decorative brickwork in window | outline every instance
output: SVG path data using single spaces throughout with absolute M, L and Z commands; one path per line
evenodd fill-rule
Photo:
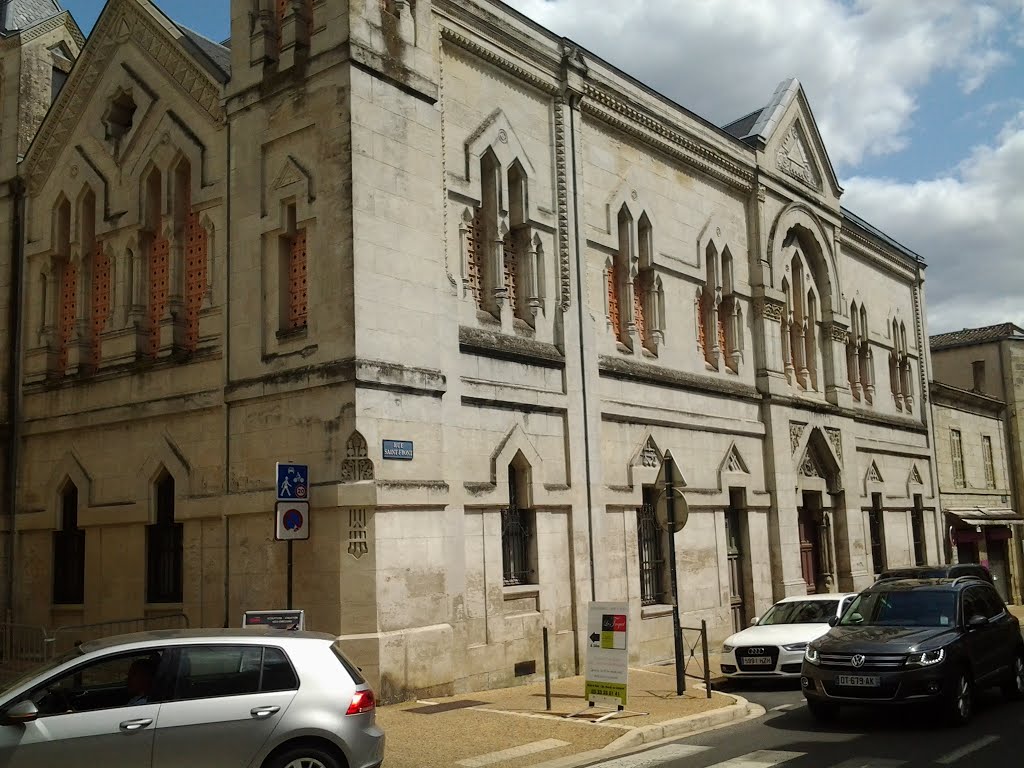
M 169 240 L 165 237 L 156 237 L 151 241 L 148 260 L 149 270 L 149 322 L 148 355 L 155 356 L 159 352 L 160 344 L 160 331 L 161 321 L 167 310 L 169 286 Z
M 289 257 L 288 311 L 288 328 L 293 330 L 306 327 L 308 315 L 307 284 L 307 234 L 305 228 L 297 230 L 291 241 Z
M 616 337 L 618 337 L 620 330 L 620 313 L 619 290 L 615 264 L 613 263 L 608 267 L 607 274 L 607 295 L 609 314 L 609 319 Z
M 504 237 L 504 278 L 505 284 L 508 294 L 510 305 L 514 314 L 517 308 L 518 286 L 518 255 L 514 235 L 510 232 Z
M 200 221 L 199 212 L 190 211 L 186 222 L 185 235 L 185 295 L 184 300 L 185 326 L 184 337 L 185 349 L 190 352 L 198 348 L 199 332 L 199 317 L 207 287 L 208 253 L 208 233 Z
M 60 280 L 60 303 L 58 323 L 58 353 L 57 368 L 62 373 L 66 370 L 68 358 L 68 347 L 71 341 L 77 314 L 77 271 L 73 263 L 67 260 L 61 265 Z
M 482 214 L 481 209 L 477 208 L 473 217 L 467 237 L 467 271 L 469 287 L 474 297 L 477 307 L 482 307 L 482 263 L 483 253 L 482 232 Z
M 646 339 L 646 321 L 644 309 L 644 292 L 643 281 L 639 273 L 634 280 L 634 317 L 638 335 L 642 345 Z
M 707 358 L 707 349 L 706 326 L 703 303 L 702 297 L 695 300 L 697 334 L 699 350 L 703 359 Z
M 277 47 L 280 52 L 282 45 L 282 36 L 283 24 L 289 3 L 289 0 L 275 0 L 275 24 Z
M 110 272 L 110 257 L 105 253 L 102 243 L 97 242 L 93 248 L 91 259 L 91 286 L 90 337 L 90 366 L 94 369 L 100 365 L 102 353 L 101 339 L 106 320 L 110 313 L 112 300 Z
M 725 322 L 723 316 L 723 305 L 720 305 L 720 310 L 717 319 L 717 333 L 718 341 L 717 341 L 721 356 L 724 356 L 728 354 L 728 348 L 726 338 Z

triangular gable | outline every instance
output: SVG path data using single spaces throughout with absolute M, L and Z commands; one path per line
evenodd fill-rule
M 734 135 L 745 133 L 736 137 L 766 152 L 771 165 L 782 173 L 822 193 L 838 198 L 843 191 L 830 161 L 804 90 L 796 77 L 781 82 L 764 109 L 732 123 L 726 128 Z
M 866 475 L 866 483 L 884 483 L 884 479 L 882 477 L 875 461 L 872 461 L 869 466 Z
M 799 474 L 805 477 L 826 479 L 826 472 L 819 457 L 813 447 L 809 445 L 801 461 L 799 468 Z
M 132 42 L 151 59 L 167 80 L 192 97 L 200 110 L 206 113 L 215 124 L 223 120 L 221 83 L 187 50 L 184 34 L 148 0 L 111 0 L 105 7 L 58 97 L 43 120 L 22 163 L 22 173 L 27 181 L 30 194 L 37 191 L 51 174 L 62 153 L 69 144 L 80 119 L 97 93 L 104 74 L 116 55 L 118 47 Z
M 908 479 L 908 483 L 912 485 L 923 485 L 923 480 L 916 464 L 912 465 Z
M 736 445 L 732 444 L 726 454 L 720 468 L 720 473 L 728 473 L 749 474 L 749 470 Z

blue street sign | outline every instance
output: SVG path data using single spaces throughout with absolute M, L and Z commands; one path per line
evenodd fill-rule
M 414 457 L 414 445 L 412 441 L 383 440 L 382 454 L 384 459 L 395 460 L 412 460 Z
M 309 501 L 309 482 L 308 465 L 276 463 L 276 492 L 278 501 Z

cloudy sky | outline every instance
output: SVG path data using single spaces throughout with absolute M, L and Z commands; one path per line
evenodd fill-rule
M 1024 322 L 1024 0 L 630 0 L 511 0 L 510 5 L 556 32 L 567 37 L 715 123 L 724 124 L 764 104 L 780 80 L 797 76 L 805 89 L 844 189 L 843 204 L 925 257 L 931 333 L 1005 321 Z M 228 35 L 228 0 L 167 0 L 161 5 L 177 19 L 217 40 Z M 65 0 L 87 32 L 102 5 L 101 0 Z

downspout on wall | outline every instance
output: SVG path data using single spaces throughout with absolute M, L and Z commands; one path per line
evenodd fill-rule
M 226 122 L 226 146 L 227 150 L 226 173 L 226 200 L 225 223 L 226 232 L 225 271 L 225 310 L 224 351 L 225 369 L 224 382 L 230 381 L 231 369 L 230 344 L 231 340 L 231 261 L 232 237 L 232 174 L 233 168 L 231 122 L 230 117 Z M 224 553 L 223 562 L 224 575 L 223 582 L 223 628 L 230 628 L 230 524 L 227 509 L 222 508 L 222 529 Z M 230 492 L 230 409 L 225 397 L 223 404 L 224 414 L 224 447 L 223 476 L 225 504 Z
M 11 295 L 11 311 L 8 326 L 11 332 L 10 361 L 9 412 L 10 416 L 9 439 L 5 484 L 5 496 L 8 509 L 7 560 L 6 586 L 7 590 L 6 614 L 8 622 L 14 619 L 14 597 L 17 491 L 21 453 L 21 387 L 22 377 L 21 366 L 23 342 L 22 322 L 24 298 L 22 267 L 24 256 L 22 229 L 24 220 L 25 190 L 23 180 L 18 176 L 9 182 L 14 216 L 12 224 L 11 242 L 12 266 Z

